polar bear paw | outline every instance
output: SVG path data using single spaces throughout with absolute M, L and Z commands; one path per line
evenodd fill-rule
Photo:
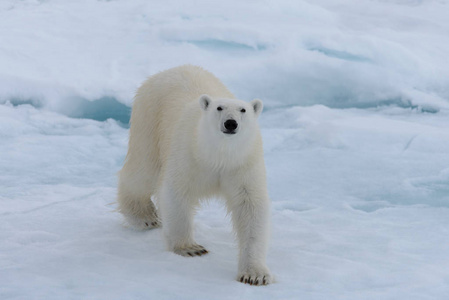
M 139 218 L 134 216 L 126 215 L 125 216 L 126 220 L 129 225 L 136 229 L 141 230 L 151 229 L 161 227 L 161 223 L 160 219 L 156 216 L 155 216 L 151 218 L 150 217 L 146 218 Z
M 245 272 L 240 272 L 237 277 L 237 281 L 247 284 L 259 286 L 262 285 L 267 285 L 272 283 L 273 282 L 273 278 L 271 274 L 269 272 L 267 268 L 263 268 L 263 270 L 254 270 L 256 269 L 249 270 Z
M 201 256 L 207 254 L 208 252 L 203 246 L 196 244 L 192 244 L 192 245 L 185 247 L 179 248 L 175 248 L 174 251 L 176 254 L 188 257 L 189 255 L 190 257 L 197 256 Z

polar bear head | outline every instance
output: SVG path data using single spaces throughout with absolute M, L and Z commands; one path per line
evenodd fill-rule
M 258 123 L 258 118 L 263 108 L 262 101 L 257 99 L 248 103 L 240 100 L 234 99 L 212 98 L 207 95 L 202 95 L 199 99 L 199 103 L 201 114 L 197 129 L 197 154 L 201 161 L 209 166 L 213 166 L 217 168 L 234 168 L 246 163 L 249 157 L 256 158 L 263 154 L 261 136 Z
M 225 99 L 221 98 L 217 99 L 213 99 L 207 95 L 202 95 L 199 99 L 199 104 L 203 111 L 203 116 L 212 131 L 214 131 L 219 135 L 231 137 L 238 136 L 243 136 L 254 131 L 256 125 L 257 128 L 257 119 L 263 108 L 262 100 L 256 99 L 248 103 L 241 100 L 233 99 Z

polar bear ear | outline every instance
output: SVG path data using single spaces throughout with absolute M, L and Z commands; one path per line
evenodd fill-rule
M 199 103 L 201 108 L 206 111 L 207 110 L 209 106 L 212 101 L 210 97 L 207 95 L 201 95 L 199 99 Z
M 257 117 L 258 116 L 259 116 L 263 109 L 263 102 L 259 99 L 255 99 L 249 103 L 252 105 L 252 106 Z

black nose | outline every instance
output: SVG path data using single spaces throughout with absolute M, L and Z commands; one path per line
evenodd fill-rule
M 230 120 L 226 120 L 224 124 L 225 129 L 227 129 L 229 131 L 233 131 L 238 127 L 238 123 L 234 120 L 232 119 L 228 119 Z

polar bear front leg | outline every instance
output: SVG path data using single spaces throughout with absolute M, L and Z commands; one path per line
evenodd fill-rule
M 266 263 L 266 258 L 268 239 L 268 229 L 269 223 L 268 210 L 268 206 L 257 202 L 266 202 L 249 200 L 251 197 L 242 197 L 237 205 L 233 205 L 232 216 L 234 227 L 237 232 L 239 247 L 239 259 L 237 280 L 241 282 L 253 285 L 265 285 L 272 282 L 272 277 Z
M 269 200 L 266 192 L 264 188 L 259 187 L 259 191 L 256 186 L 246 185 L 241 185 L 234 188 L 235 192 L 228 197 L 228 206 L 232 213 L 233 226 L 237 234 L 239 245 L 239 259 L 237 280 L 241 282 L 253 285 L 263 285 L 270 284 L 273 280 L 270 272 L 266 265 L 266 255 L 268 246 L 269 234 Z
M 160 207 L 160 213 L 164 224 L 163 229 L 165 240 L 169 250 L 177 254 L 184 256 L 199 256 L 209 253 L 203 246 L 199 245 L 194 241 L 193 234 L 193 220 L 195 211 L 194 206 L 194 202 L 184 193 L 175 188 L 171 179 L 169 179 L 164 182 L 161 190 L 159 203 Z

